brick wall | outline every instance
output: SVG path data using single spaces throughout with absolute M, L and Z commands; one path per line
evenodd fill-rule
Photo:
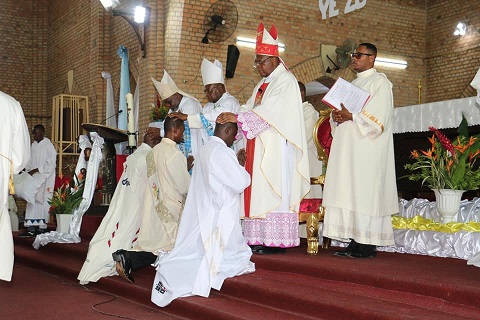
M 381 1 L 369 0 L 364 8 L 348 14 L 342 13 L 347 1 L 337 1 L 337 7 L 341 13 L 337 16 L 323 21 L 317 2 L 298 1 L 283 1 L 281 5 L 273 6 L 269 3 L 253 3 L 249 1 L 236 1 L 239 17 L 238 27 L 233 36 L 224 43 L 205 45 L 198 43 L 204 35 L 201 20 L 196 24 L 195 16 L 202 16 L 209 8 L 198 1 L 185 1 L 184 18 L 184 31 L 188 27 L 195 36 L 192 41 L 182 36 L 182 47 L 191 47 L 190 54 L 178 70 L 178 74 L 186 79 L 192 78 L 192 70 L 199 76 L 198 68 L 202 55 L 210 58 L 216 57 L 225 63 L 227 46 L 233 43 L 236 36 L 254 37 L 259 22 L 263 21 L 269 29 L 273 22 L 279 31 L 279 40 L 287 45 L 287 50 L 281 55 L 288 66 L 299 66 L 304 62 L 320 56 L 320 44 L 341 45 L 345 39 L 350 38 L 358 42 L 371 42 L 377 45 L 380 56 L 407 59 L 410 68 L 401 71 L 392 69 L 378 68 L 380 72 L 385 72 L 394 85 L 395 105 L 400 106 L 417 103 L 417 90 L 418 80 L 426 83 L 424 62 L 425 54 L 425 27 L 426 14 L 425 1 Z M 235 77 L 227 82 L 227 88 L 243 102 L 250 96 L 253 84 L 259 80 L 252 66 L 255 50 L 239 47 L 241 53 Z M 294 72 L 300 78 L 312 80 L 307 69 Z M 190 92 L 200 89 L 200 82 L 190 83 Z
M 305 81 L 325 72 L 308 69 L 305 62 L 318 60 L 321 44 L 340 45 L 347 37 L 359 42 L 371 42 L 377 45 L 380 56 L 406 59 L 410 66 L 405 70 L 378 68 L 380 72 L 385 72 L 394 85 L 395 106 L 417 104 L 419 79 L 423 86 L 423 102 L 452 99 L 462 95 L 480 65 L 478 37 L 480 2 L 410 0 L 368 0 L 365 7 L 347 14 L 342 11 L 348 0 L 337 0 L 338 16 L 322 20 L 317 1 L 294 0 L 277 2 L 274 7 L 270 2 L 235 1 L 238 12 L 238 25 L 232 36 L 226 42 L 205 44 L 199 43 L 205 34 L 204 24 L 206 12 L 215 1 L 185 0 L 143 1 L 151 7 L 151 17 L 146 36 L 147 56 L 142 59 L 137 40 L 132 28 L 123 18 L 108 16 L 98 0 L 6 0 L 0 16 L 4 22 L 1 27 L 2 68 L 7 77 L 0 78 L 0 89 L 14 95 L 24 106 L 29 123 L 50 121 L 52 96 L 66 92 L 66 75 L 69 69 L 74 69 L 74 94 L 89 95 L 91 122 L 101 122 L 105 117 L 105 80 L 101 78 L 101 71 L 109 71 L 112 75 L 115 96 L 118 100 L 120 69 L 120 59 L 116 53 L 120 44 L 129 48 L 132 91 L 140 84 L 141 130 L 148 124 L 148 104 L 154 102 L 156 93 L 149 77 L 162 78 L 164 68 L 168 70 L 179 87 L 205 101 L 199 67 L 203 57 L 220 60 L 225 66 L 228 44 L 234 44 L 236 36 L 254 37 L 259 22 L 263 21 L 269 29 L 273 22 L 279 30 L 279 39 L 288 46 L 282 57 L 295 74 Z M 244 103 L 247 99 L 259 78 L 252 66 L 254 50 L 239 46 L 241 52 L 234 79 L 227 79 L 227 89 Z M 468 20 L 471 32 L 461 39 L 451 36 L 456 20 Z M 134 1 L 128 1 L 121 5 L 125 8 Z
M 0 78 L 0 89 L 17 99 L 23 107 L 27 122 L 30 128 L 39 123 L 43 123 L 49 132 L 50 124 L 51 105 L 48 101 L 46 89 L 47 85 L 47 23 L 48 1 L 44 0 L 32 1 L 28 0 L 7 0 L 2 2 L 2 10 L 0 10 L 0 18 L 2 22 L 0 26 L 0 55 L 2 76 Z
M 425 61 L 428 84 L 426 93 L 429 101 L 439 101 L 459 98 L 463 90 L 468 86 L 480 66 L 480 1 L 459 1 L 441 0 L 433 1 L 429 0 L 427 10 L 426 39 L 427 49 Z M 454 28 L 460 20 L 468 23 L 468 32 L 463 36 L 453 36 Z

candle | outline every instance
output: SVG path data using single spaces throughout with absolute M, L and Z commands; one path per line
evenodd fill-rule
M 128 114 L 127 121 L 128 141 L 128 146 L 131 147 L 136 147 L 135 136 L 136 138 L 135 129 L 135 125 L 133 107 L 133 96 L 131 93 L 127 93 L 126 95 L 127 111 L 127 116 Z

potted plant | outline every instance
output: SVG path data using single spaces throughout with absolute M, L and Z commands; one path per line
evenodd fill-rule
M 421 181 L 422 185 L 426 185 L 434 191 L 437 203 L 437 209 L 442 216 L 445 223 L 452 221 L 454 216 L 458 211 L 462 194 L 467 190 L 477 190 L 480 186 L 480 170 L 479 165 L 476 161 L 480 154 L 480 135 L 468 137 L 468 125 L 464 116 L 458 130 L 459 135 L 452 141 L 436 128 L 432 127 L 428 129 L 434 133 L 430 139 L 431 147 L 427 150 L 413 150 L 410 155 L 414 162 L 403 166 L 412 173 L 408 177 L 410 181 Z
M 151 120 L 156 121 L 163 121 L 166 117 L 169 112 L 169 108 L 165 105 L 161 103 L 160 97 L 157 94 L 156 104 L 151 104 L 152 106 L 150 116 Z
M 68 184 L 64 184 L 55 190 L 52 197 L 48 202 L 50 206 L 49 213 L 55 215 L 57 223 L 57 232 L 68 232 L 68 230 L 73 211 L 79 206 L 83 198 L 83 184 L 80 185 L 72 189 Z

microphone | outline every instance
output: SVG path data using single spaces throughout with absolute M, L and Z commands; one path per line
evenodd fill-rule
M 119 110 L 118 112 L 110 116 L 103 120 L 100 124 L 101 125 L 105 123 L 106 123 L 107 120 L 122 113 L 123 111 L 124 110 Z

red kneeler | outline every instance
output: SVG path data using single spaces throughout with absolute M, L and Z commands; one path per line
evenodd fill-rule
M 319 240 L 318 227 L 320 222 L 323 222 L 324 218 L 324 209 L 322 206 L 322 199 L 318 198 L 313 199 L 303 199 L 300 204 L 299 217 L 299 222 L 306 222 L 307 240 L 307 254 L 314 255 L 318 254 Z M 328 248 L 330 244 L 330 239 L 326 238 L 323 238 L 322 248 Z

